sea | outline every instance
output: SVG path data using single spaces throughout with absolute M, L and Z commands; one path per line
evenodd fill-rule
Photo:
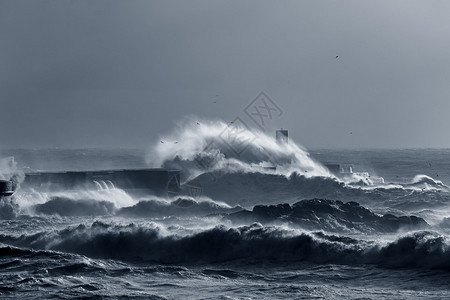
M 359 299 L 450 299 L 450 149 L 306 149 L 292 141 L 282 145 L 264 135 L 244 146 L 245 137 L 236 144 L 220 137 L 220 124 L 209 124 L 209 130 L 194 134 L 191 127 L 144 149 L 0 149 L 2 179 L 12 179 L 17 185 L 14 196 L 2 198 L 0 228 L 0 299 L 6 299 Z M 181 170 L 180 190 L 165 197 L 148 194 L 135 196 L 117 187 L 118 183 L 55 191 L 20 186 L 26 173 L 130 169 L 141 169 L 151 166 Z M 333 174 L 326 168 L 327 164 L 351 165 L 354 174 Z

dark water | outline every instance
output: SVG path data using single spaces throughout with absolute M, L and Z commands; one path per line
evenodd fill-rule
M 450 150 L 321 150 L 310 150 L 310 154 L 316 161 L 354 164 L 355 171 L 367 171 L 385 179 L 385 184 L 369 186 L 340 181 L 326 176 L 283 176 L 256 171 L 215 172 L 214 178 L 206 173 L 185 183 L 181 198 L 162 199 L 150 195 L 136 199 L 117 189 L 96 191 L 80 190 L 52 193 L 18 190 L 14 196 L 16 217 L 0 221 L 0 298 L 64 299 L 85 297 L 163 299 L 304 299 L 319 298 L 372 299 L 442 299 L 450 296 L 450 170 Z M 1 150 L 0 157 L 14 156 L 20 170 L 75 170 L 146 167 L 144 151 L 133 150 Z M 194 195 L 189 193 L 188 185 L 198 187 L 202 193 Z M 408 216 L 416 216 L 425 222 L 415 221 Z M 273 205 L 255 209 L 256 205 Z M 360 204 L 346 205 L 349 200 Z M 314 198 L 329 200 L 304 201 Z

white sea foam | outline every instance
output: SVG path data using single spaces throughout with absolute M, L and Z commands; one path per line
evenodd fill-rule
M 148 157 L 148 162 L 155 167 L 167 167 L 177 168 L 189 174 L 186 178 L 193 178 L 204 172 L 219 170 L 223 172 L 257 172 L 288 175 L 295 171 L 308 177 L 317 176 L 332 176 L 326 168 L 311 158 L 308 152 L 291 140 L 288 144 L 277 144 L 274 138 L 256 129 L 236 128 L 234 124 L 228 124 L 219 120 L 206 120 L 195 117 L 188 117 L 179 122 L 174 130 L 166 135 L 161 136 L 160 141 L 156 142 L 150 151 Z M 275 169 L 269 167 L 276 167 Z

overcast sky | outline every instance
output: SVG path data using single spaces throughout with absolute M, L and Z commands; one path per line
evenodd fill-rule
M 450 147 L 450 1 L 315 1 L 167 1 L 78 1 L 41 1 L 0 0 L 0 148 L 55 147 L 147 147 L 162 134 L 170 131 L 176 121 L 186 115 L 193 114 L 203 118 L 219 118 L 229 122 L 237 116 L 249 125 L 253 125 L 243 109 L 262 91 L 266 92 L 283 112 L 271 120 L 265 129 L 270 132 L 277 127 L 288 128 L 293 139 L 308 148 L 327 147 Z

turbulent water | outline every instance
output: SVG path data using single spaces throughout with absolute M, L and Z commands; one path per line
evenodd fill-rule
M 318 150 L 306 151 L 291 141 L 288 145 L 278 145 L 267 136 L 261 134 L 241 153 L 232 155 L 225 139 L 220 139 L 222 124 L 206 124 L 204 131 L 189 127 L 158 142 L 148 150 L 2 150 L 1 176 L 5 179 L 13 179 L 20 183 L 23 173 L 41 170 L 53 171 L 134 168 L 157 166 L 176 168 L 182 170 L 182 188 L 179 195 L 169 198 L 160 198 L 151 195 L 136 197 L 114 187 L 99 190 L 79 189 L 53 192 L 18 188 L 12 199 L 3 198 L 0 234 L 0 297 L 50 299 L 86 297 L 172 299 L 254 299 L 332 298 L 375 299 L 448 298 L 450 294 L 450 159 L 450 150 L 417 149 L 395 150 Z M 371 178 L 354 176 L 339 178 L 329 172 L 322 163 L 352 163 L 355 171 L 369 171 Z M 384 177 L 384 183 L 370 182 L 374 176 Z

